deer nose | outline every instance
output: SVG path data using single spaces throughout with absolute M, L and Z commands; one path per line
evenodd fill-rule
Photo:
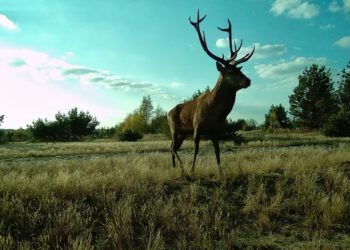
M 251 85 L 251 80 L 249 79 L 247 79 L 246 83 L 247 87 Z

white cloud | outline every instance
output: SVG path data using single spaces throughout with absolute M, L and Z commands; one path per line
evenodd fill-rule
M 280 15 L 286 12 L 290 9 L 294 8 L 298 5 L 300 1 L 298 0 L 275 0 L 275 1 L 272 6 L 270 10 L 272 12 L 277 15 Z
M 217 39 L 217 40 L 215 45 L 219 48 L 228 48 L 229 46 L 229 39 L 227 38 L 221 38 Z M 233 47 L 235 42 L 238 47 L 240 43 L 240 41 L 238 39 L 233 39 L 232 42 Z
M 10 48 L 0 49 L 1 56 L 0 61 L 0 67 L 8 69 L 4 74 L 20 74 L 29 77 L 38 81 L 63 81 L 74 80 L 82 84 L 93 84 L 111 89 L 130 90 L 134 90 L 154 92 L 158 87 L 156 84 L 148 81 L 137 82 L 129 78 L 120 76 L 115 73 L 104 70 L 90 68 L 80 65 L 69 64 L 65 59 L 67 55 L 71 56 L 73 52 L 67 52 L 62 58 L 54 58 L 45 53 L 29 49 L 18 49 Z
M 298 57 L 294 59 L 289 61 L 282 61 L 276 64 L 261 64 L 254 66 L 256 72 L 261 78 L 265 79 L 269 79 L 276 80 L 285 84 L 289 84 L 294 83 L 297 79 L 298 75 L 300 75 L 305 68 L 311 66 L 309 65 L 315 64 L 324 65 L 327 59 L 322 57 L 320 58 L 312 58 Z
M 350 11 L 350 0 L 343 0 L 343 4 L 344 12 L 346 12 L 346 13 Z
M 281 44 L 275 44 L 269 45 L 271 44 L 262 45 L 259 43 L 254 43 L 255 47 L 255 51 L 253 57 L 255 59 L 262 59 L 270 57 L 279 56 L 280 56 L 288 51 L 285 45 Z M 220 48 L 228 48 L 229 44 L 227 39 L 226 39 L 221 38 L 216 41 L 216 46 Z M 252 50 L 253 45 L 249 47 L 242 47 L 239 53 L 239 56 L 244 55 L 251 52 Z
M 329 11 L 335 13 L 340 11 L 341 9 L 341 7 L 337 1 L 332 1 L 334 2 L 331 2 L 328 8 Z
M 327 30 L 335 28 L 335 25 L 333 24 L 325 24 L 327 25 L 322 25 L 318 28 L 321 30 Z
M 350 12 L 350 0 L 343 0 L 342 3 L 340 3 L 337 1 L 332 1 L 328 8 L 329 11 L 334 13 L 339 12 L 340 12 L 342 9 L 344 13 L 346 13 Z
M 177 88 L 185 86 L 185 84 L 180 82 L 171 82 L 170 85 L 171 88 Z
M 12 21 L 6 16 L 2 14 L 0 14 L 0 26 L 4 28 L 4 29 L 11 30 L 17 30 L 18 28 L 14 22 Z
M 224 39 L 225 38 L 219 38 L 216 42 L 216 46 L 220 48 L 224 48 L 229 46 L 229 40 L 228 38 Z
M 334 44 L 341 47 L 346 48 L 350 48 L 350 36 L 347 36 L 343 37 L 336 41 Z
M 286 46 L 282 44 L 262 45 L 259 43 L 255 43 L 255 51 L 253 57 L 253 58 L 258 59 L 264 59 L 270 57 L 281 56 L 281 55 L 286 53 L 288 51 L 287 50 Z M 251 48 L 245 48 L 242 48 L 242 53 L 246 54 L 247 53 L 251 52 Z
M 279 16 L 280 15 L 285 14 L 290 17 L 292 18 L 305 19 L 309 19 L 314 17 L 318 15 L 321 8 L 317 5 L 304 0 L 275 0 L 271 7 L 270 11 Z

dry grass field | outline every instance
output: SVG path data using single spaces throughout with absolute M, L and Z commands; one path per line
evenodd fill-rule
M 248 142 L 239 147 L 227 142 L 221 144 L 224 179 L 218 179 L 213 149 L 210 142 L 201 142 L 195 177 L 181 175 L 180 169 L 171 167 L 169 148 L 170 141 L 149 138 L 144 141 L 128 143 L 112 141 L 98 141 L 74 143 L 14 143 L 0 146 L 0 249 L 350 249 L 350 139 L 327 138 L 317 134 L 264 134 L 260 132 L 250 132 L 245 134 Z M 187 140 L 179 153 L 188 173 L 192 159 L 192 142 Z

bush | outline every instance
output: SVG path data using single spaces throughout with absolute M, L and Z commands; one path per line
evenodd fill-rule
M 41 119 L 36 120 L 29 127 L 29 129 L 32 134 L 34 139 L 44 141 L 76 141 L 81 140 L 90 135 L 92 135 L 96 127 L 99 123 L 96 118 L 92 116 L 89 112 L 84 112 L 82 111 L 78 112 L 77 108 L 73 108 L 68 112 L 68 116 L 59 112 L 55 115 L 56 121 L 49 121 Z
M 28 129 L 18 128 L 20 129 L 13 130 L 9 132 L 9 136 L 8 136 L 10 141 L 15 142 L 28 141 L 32 139 L 32 136 L 29 130 Z
M 143 134 L 139 132 L 135 132 L 129 129 L 127 129 L 123 131 L 118 133 L 118 139 L 121 141 L 136 141 L 143 138 Z
M 246 121 L 243 119 L 239 119 L 236 121 L 231 120 L 233 119 L 227 119 L 219 137 L 220 140 L 228 141 L 232 141 L 237 145 L 241 145 L 244 141 L 245 143 L 245 139 L 241 134 L 237 134 L 238 129 L 239 130 L 243 130 L 243 129 L 246 125 Z
M 117 131 L 115 127 L 103 127 L 96 129 L 94 132 L 94 138 L 104 139 L 108 139 L 113 138 L 116 136 Z
M 267 114 L 265 114 L 265 117 L 264 128 L 267 129 L 274 131 L 281 128 L 284 129 L 291 128 L 292 124 L 290 120 L 287 115 L 287 112 L 282 104 L 278 104 L 280 105 L 272 105 L 269 110 Z
M 343 109 L 340 110 L 340 111 L 332 115 L 324 127 L 323 131 L 325 135 L 330 136 L 337 136 L 341 137 L 350 136 L 350 111 L 347 111 Z
M 0 144 L 5 143 L 9 142 L 8 141 L 8 133 L 4 130 L 0 129 Z

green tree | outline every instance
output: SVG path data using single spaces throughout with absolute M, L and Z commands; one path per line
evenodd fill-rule
M 340 104 L 341 108 L 346 109 L 344 110 L 350 111 L 350 61 L 349 61 L 346 68 L 342 70 L 341 79 L 339 89 L 339 96 Z
M 119 140 L 124 141 L 136 141 L 143 138 L 143 133 L 146 131 L 145 126 L 146 126 L 143 115 L 136 109 L 133 113 L 128 114 L 122 123 L 117 126 L 117 136 Z
M 336 102 L 335 95 L 331 78 L 330 70 L 323 66 L 320 67 L 315 64 L 310 67 L 305 69 L 299 77 L 299 82 L 298 86 L 294 88 L 293 94 L 289 96 L 290 110 L 291 115 L 294 117 L 296 124 L 308 129 L 319 129 L 327 122 L 330 116 L 336 109 Z
M 130 131 L 140 133 L 144 133 L 145 131 L 145 127 L 144 118 L 139 112 L 135 111 L 132 113 L 128 114 L 124 120 L 118 127 L 118 132 L 119 134 L 124 132 L 126 131 Z
M 34 139 L 38 140 L 47 141 L 54 140 L 53 136 L 50 129 L 50 125 L 46 118 L 44 121 L 43 119 L 40 118 L 32 122 L 32 124 L 28 126 L 28 128 L 33 136 Z
M 203 91 L 202 91 L 198 89 L 198 90 L 193 93 L 191 97 L 184 99 L 183 103 L 184 102 L 188 101 L 193 100 L 205 93 L 211 92 L 210 91 L 210 87 L 208 86 L 207 85 Z
M 338 111 L 331 115 L 328 121 L 324 127 L 324 133 L 329 136 L 350 136 L 350 61 L 346 68 L 342 70 L 341 78 L 338 91 L 339 109 Z
M 206 87 L 203 91 L 197 90 L 194 94 L 193 92 L 192 99 L 194 99 L 202 95 L 203 94 L 210 92 L 210 88 L 211 87 L 207 86 Z
M 81 111 L 79 112 L 77 108 L 72 108 L 68 113 L 68 115 L 58 112 L 55 116 L 56 121 L 49 121 L 45 118 L 44 120 L 40 118 L 32 123 L 28 128 L 31 132 L 34 139 L 38 140 L 49 141 L 73 141 L 80 140 L 87 136 L 92 135 L 96 127 L 99 123 L 96 118 L 92 116 L 89 112 L 85 112 Z
M 106 139 L 110 138 L 114 138 L 117 132 L 116 127 L 102 127 L 95 129 L 95 130 L 94 134 L 96 138 Z
M 28 129 L 18 128 L 20 129 L 13 130 L 9 132 L 9 140 L 13 142 L 30 141 L 28 140 L 32 139 L 32 136 L 29 130 Z
M 350 111 L 343 108 L 342 107 L 339 111 L 333 114 L 325 125 L 323 130 L 325 135 L 330 136 L 337 136 L 341 137 L 350 136 Z
M 152 115 L 153 113 L 153 106 L 151 97 L 148 95 L 146 96 L 144 96 L 141 102 L 141 104 L 137 110 L 137 111 L 141 116 L 145 125 L 145 128 L 150 124 Z
M 148 133 L 160 133 L 169 134 L 169 130 L 167 122 L 167 112 L 159 106 L 154 110 L 154 108 L 151 97 L 149 96 L 144 96 L 141 102 L 140 106 L 131 113 L 127 115 L 123 122 L 118 125 L 117 131 L 118 135 L 128 132 L 126 138 L 133 133 L 143 134 Z
M 254 119 L 248 119 L 244 122 L 246 123 L 244 127 L 243 128 L 244 131 L 249 131 L 253 130 L 257 128 L 257 121 Z
M 62 123 L 63 121 L 62 128 L 63 130 L 63 128 L 68 130 L 68 127 L 70 127 L 71 135 L 73 138 L 73 140 L 79 140 L 87 136 L 92 134 L 97 126 L 99 125 L 99 123 L 96 118 L 91 115 L 88 111 L 86 112 L 81 111 L 79 112 L 77 108 L 72 108 L 68 113 L 68 117 L 66 118 L 63 114 L 62 119 Z M 67 126 L 66 121 L 67 118 L 68 120 L 68 125 L 70 126 Z M 57 116 L 56 114 L 56 120 L 59 121 Z
M 6 143 L 8 140 L 7 133 L 5 131 L 0 129 L 0 143 Z M 1 115 L 0 118 L 0 127 L 1 125 L 2 124 L 4 119 L 4 115 Z
M 265 120 L 264 125 L 265 129 L 287 128 L 289 128 L 291 127 L 291 122 L 287 115 L 287 113 L 283 105 L 281 104 L 277 105 L 278 106 L 273 105 L 271 106 L 267 114 L 265 114 Z
M 152 119 L 151 118 L 150 131 L 152 133 L 159 133 L 163 134 L 170 135 L 170 132 L 167 120 L 167 112 L 159 106 L 158 105 L 154 112 Z
M 51 124 L 51 126 L 55 127 L 55 133 L 57 133 L 57 136 L 54 136 L 59 138 L 59 140 L 66 141 L 72 140 L 71 139 L 72 135 L 72 131 L 70 121 L 67 115 L 60 112 L 58 112 L 55 116 L 56 121 Z

